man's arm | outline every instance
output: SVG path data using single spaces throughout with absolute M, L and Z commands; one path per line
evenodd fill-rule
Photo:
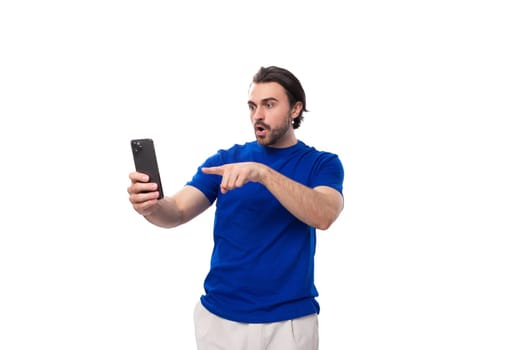
M 133 183 L 128 187 L 129 199 L 135 210 L 153 224 L 160 227 L 169 228 L 175 227 L 183 224 L 189 221 L 207 209 L 211 204 L 207 198 L 201 191 L 194 187 L 190 186 L 185 186 L 173 196 L 166 196 L 162 200 L 158 200 L 157 184 L 153 183 L 149 183 L 147 175 L 135 172 L 132 172 L 129 177 Z
M 249 162 L 243 163 L 232 163 L 216 167 L 202 168 L 203 172 L 209 174 L 222 175 L 221 190 L 224 194 L 229 190 L 242 186 L 248 182 L 258 182 L 265 186 L 278 200 L 282 205 L 296 217 L 304 223 L 322 230 L 327 230 L 337 218 L 343 209 L 344 203 L 343 196 L 336 190 L 327 186 L 319 186 L 313 189 L 299 183 L 281 174 L 267 166 L 259 163 Z
M 287 177 L 268 167 L 264 166 L 260 183 L 264 185 L 278 200 L 284 207 L 300 220 L 309 225 L 322 230 L 327 230 L 337 218 L 341 212 L 344 204 L 343 197 L 337 190 L 327 186 L 319 186 L 312 189 Z

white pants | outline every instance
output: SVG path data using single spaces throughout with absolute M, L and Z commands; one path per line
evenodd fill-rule
M 318 317 L 314 314 L 292 320 L 270 323 L 240 323 L 224 319 L 213 314 L 203 307 L 200 300 L 195 307 L 194 313 L 195 333 L 198 350 L 318 350 L 319 346 Z

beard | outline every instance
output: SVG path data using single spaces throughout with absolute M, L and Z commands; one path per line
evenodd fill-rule
M 292 127 L 292 124 L 288 122 L 289 120 L 288 118 L 281 124 L 276 127 L 272 128 L 268 125 L 259 121 L 255 125 L 255 133 L 257 142 L 262 145 L 267 146 L 274 146 L 279 144 Z M 259 135 L 257 132 L 260 128 L 264 129 L 265 133 L 263 135 Z

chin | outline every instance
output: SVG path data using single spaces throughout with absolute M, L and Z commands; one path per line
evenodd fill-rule
M 266 138 L 256 137 L 256 141 L 261 145 L 266 146 L 271 146 L 272 143 L 270 139 Z

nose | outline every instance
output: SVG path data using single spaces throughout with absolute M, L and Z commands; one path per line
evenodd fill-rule
M 254 121 L 259 121 L 264 119 L 264 115 L 263 110 L 260 106 L 257 106 L 252 112 L 252 117 Z

